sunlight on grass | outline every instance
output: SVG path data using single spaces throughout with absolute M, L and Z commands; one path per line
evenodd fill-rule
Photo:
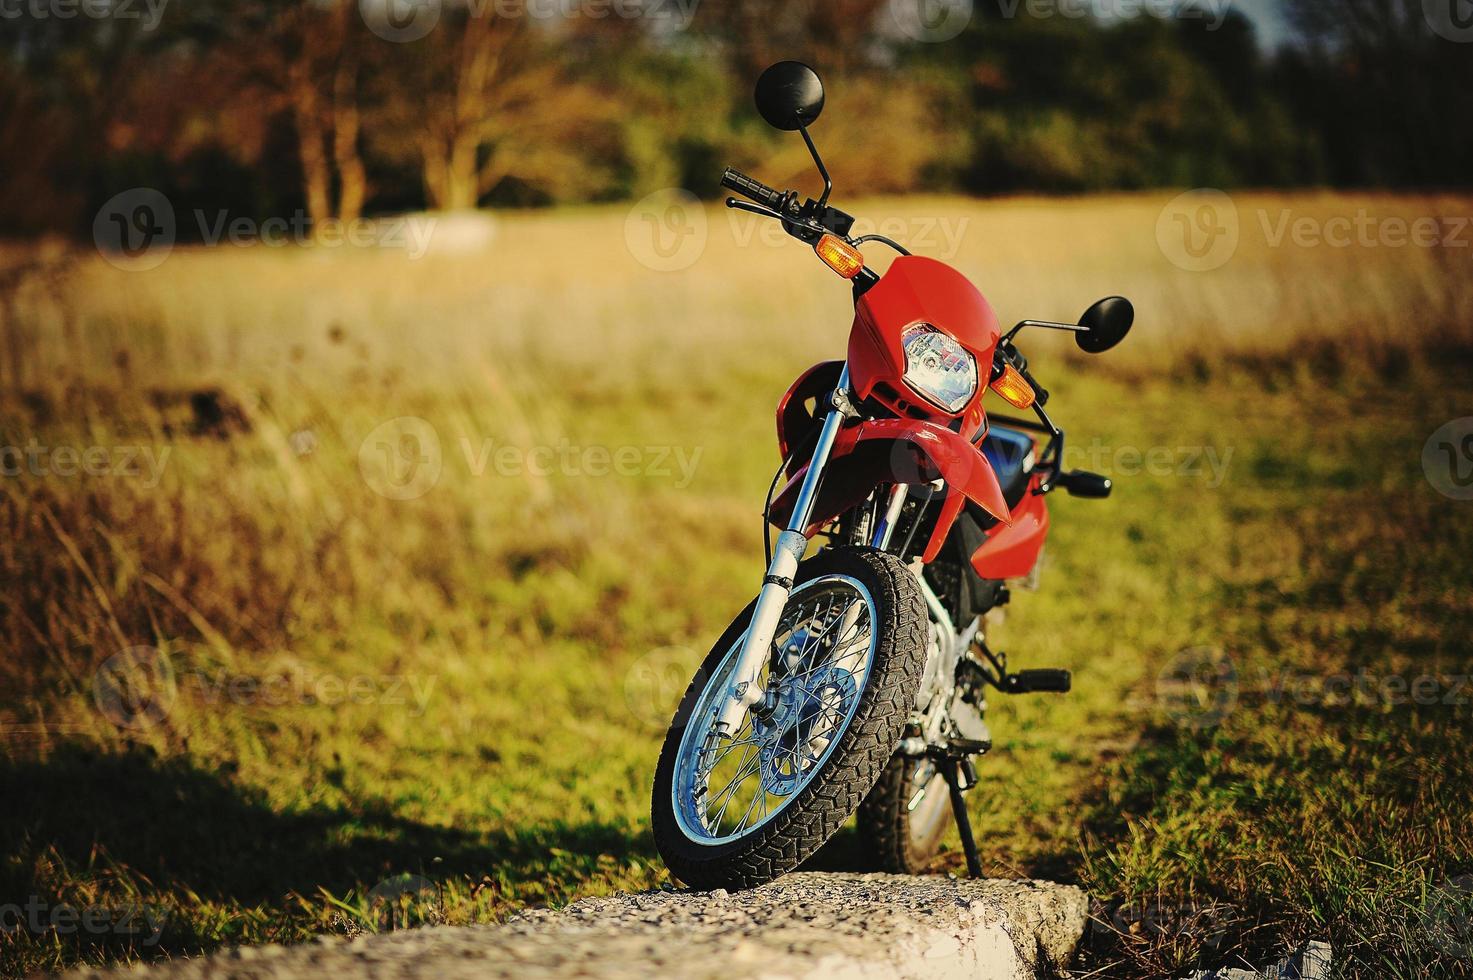
M 760 581 L 760 501 L 777 460 L 771 409 L 798 370 L 840 351 L 850 315 L 848 293 L 793 243 L 770 248 L 712 209 L 710 242 L 691 269 L 658 275 L 626 249 L 623 210 L 504 216 L 489 251 L 425 257 L 299 250 L 180 250 L 153 272 L 127 273 L 83 254 L 27 279 L 7 297 L 0 445 L 47 447 L 46 462 L 1 480 L 0 787 L 4 890 L 50 905 L 158 910 L 159 933 L 0 932 L 4 964 L 21 972 L 420 923 L 494 921 L 516 909 L 668 881 L 648 834 L 648 792 L 659 741 L 694 666 Z M 1117 480 L 1111 501 L 1058 500 L 1039 593 L 1019 592 L 991 636 L 1017 667 L 1066 666 L 1076 675 L 1071 696 L 993 701 L 995 748 L 971 805 L 989 873 L 1080 881 L 1118 923 L 1134 903 L 1218 902 L 1235 925 L 1221 942 L 1092 929 L 1089 956 L 1136 976 L 1326 936 L 1378 978 L 1428 961 L 1424 909 L 1445 881 L 1473 870 L 1467 704 L 1323 703 L 1281 681 L 1345 675 L 1467 677 L 1471 667 L 1473 521 L 1423 476 L 1421 447 L 1435 428 L 1466 413 L 1473 298 L 1465 260 L 1442 251 L 1270 248 L 1258 230 L 1259 212 L 1333 214 L 1365 205 L 1404 215 L 1469 207 L 1455 199 L 1242 196 L 1240 252 L 1223 270 L 1195 275 L 1172 264 L 1156 242 L 1163 195 L 1071 201 L 863 201 L 856 212 L 965 217 L 954 262 L 979 282 L 1007 323 L 1026 316 L 1071 319 L 1101 294 L 1134 298 L 1141 325 L 1119 354 L 1090 361 L 1049 337 L 1027 345 L 1082 466 Z M 1235 670 L 1233 704 L 1204 725 L 1174 713 L 1161 685 L 1184 649 L 1220 650 Z M 103 452 L 66 474 L 57 447 Z M 954 835 L 937 869 L 962 868 Z

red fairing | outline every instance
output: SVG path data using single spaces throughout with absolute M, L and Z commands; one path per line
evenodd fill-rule
M 781 458 L 786 460 L 793 449 L 795 443 L 821 424 L 822 416 L 827 410 L 826 400 L 839 383 L 843 367 L 842 361 L 825 361 L 813 366 L 796 380 L 780 401 L 777 410 L 777 433 Z M 816 414 L 807 408 L 806 403 L 810 399 L 816 399 Z
M 879 419 L 845 427 L 839 433 L 805 533 L 812 537 L 821 527 L 865 498 L 878 483 L 924 484 L 940 478 L 954 491 L 955 506 L 945 506 L 932 541 L 926 549 L 932 559 L 966 497 L 1006 524 L 1011 519 L 1004 495 L 990 464 L 967 439 L 937 424 L 907 419 Z M 773 502 L 770 519 L 781 527 L 786 524 L 807 466 L 795 473 Z
M 998 580 L 1023 577 L 1030 573 L 1037 562 L 1049 529 L 1049 515 L 1044 496 L 1030 491 L 1012 512 L 1013 521 L 1010 526 L 1000 526 L 992 530 L 971 559 L 973 567 L 982 578 Z
M 884 276 L 859 299 L 847 356 L 856 399 L 875 398 L 901 417 L 936 419 L 943 423 L 961 417 L 960 434 L 969 440 L 981 430 L 985 418 L 981 405 L 1000 332 L 997 316 L 979 290 L 960 272 L 941 262 L 921 256 L 903 256 L 895 260 Z M 979 380 L 977 395 L 957 414 L 932 404 L 904 382 L 905 361 L 901 338 L 906 329 L 918 323 L 927 323 L 955 339 L 976 358 Z

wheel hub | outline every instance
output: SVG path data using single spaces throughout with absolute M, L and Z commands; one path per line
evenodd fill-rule
M 761 741 L 760 756 L 760 778 L 767 793 L 790 796 L 802 784 L 807 766 L 824 752 L 834 726 L 832 721 L 825 723 L 826 718 L 843 717 L 857 691 L 857 683 L 852 672 L 828 665 L 813 672 L 781 679 L 773 703 L 773 708 L 766 718 L 756 720 L 754 726 Z

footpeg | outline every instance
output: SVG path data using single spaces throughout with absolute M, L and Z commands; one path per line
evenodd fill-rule
M 1012 695 L 1036 693 L 1068 693 L 1072 687 L 1072 675 L 1068 670 L 1056 669 L 1033 669 L 1005 675 L 999 688 L 1005 693 Z

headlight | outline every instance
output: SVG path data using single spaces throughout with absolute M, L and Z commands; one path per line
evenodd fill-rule
M 978 370 L 974 357 L 955 340 L 928 324 L 921 323 L 908 328 L 901 337 L 906 361 L 905 381 L 917 392 L 935 404 L 953 413 L 960 412 L 978 391 Z

